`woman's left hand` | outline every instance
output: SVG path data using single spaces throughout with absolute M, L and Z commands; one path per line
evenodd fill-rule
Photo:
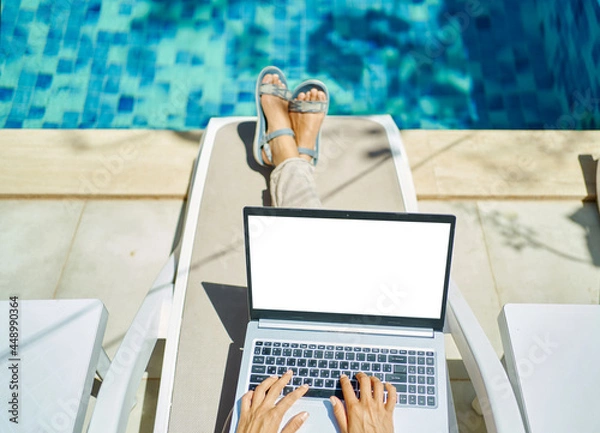
M 241 397 L 241 413 L 236 433 L 277 433 L 284 415 L 297 400 L 305 394 L 308 389 L 308 385 L 302 385 L 278 401 L 282 391 L 289 382 L 292 376 L 292 371 L 288 371 L 282 377 L 273 376 L 266 379 L 253 391 L 249 391 Z M 308 412 L 300 412 L 290 419 L 280 433 L 294 433 L 300 428 L 308 416 Z

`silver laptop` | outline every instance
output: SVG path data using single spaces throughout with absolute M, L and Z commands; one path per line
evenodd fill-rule
M 448 412 L 443 329 L 455 223 L 455 216 L 443 215 L 246 207 L 244 211 L 244 222 L 250 320 L 247 330 L 230 432 L 235 431 L 239 417 L 241 396 L 267 377 L 293 369 L 294 375 L 284 394 L 307 382 L 310 387 L 307 395 L 299 400 L 285 416 L 284 423 L 296 413 L 305 410 L 311 413 L 302 430 L 308 432 L 335 432 L 337 428 L 329 400 L 330 395 L 341 396 L 339 378 L 342 373 L 352 378 L 359 370 L 394 385 L 398 394 L 394 423 L 397 431 L 426 431 L 430 433 L 448 432 Z

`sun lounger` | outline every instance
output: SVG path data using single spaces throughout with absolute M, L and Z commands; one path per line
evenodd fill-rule
M 221 432 L 234 405 L 234 395 L 247 320 L 245 260 L 242 225 L 242 207 L 249 205 L 270 205 L 268 189 L 268 171 L 254 162 L 251 150 L 255 118 L 220 118 L 211 120 L 204 134 L 190 189 L 180 245 L 177 251 L 177 271 L 154 431 L 160 433 Z M 320 160 L 314 176 L 325 208 L 385 211 L 418 211 L 415 191 L 404 147 L 398 130 L 389 116 L 356 117 L 328 116 L 324 122 Z M 502 387 L 508 380 L 495 352 L 456 286 L 452 284 L 449 300 L 448 322 L 480 399 L 489 432 L 520 433 L 523 427 L 513 394 Z M 450 424 L 456 430 L 456 421 L 452 407 Z

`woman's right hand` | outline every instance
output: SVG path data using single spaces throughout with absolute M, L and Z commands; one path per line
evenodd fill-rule
M 342 375 L 340 379 L 345 406 L 340 399 L 334 396 L 330 397 L 334 415 L 338 423 L 341 433 L 393 433 L 393 413 L 396 402 L 396 387 L 386 382 L 385 387 L 388 393 L 388 399 L 384 403 L 384 384 L 376 377 L 370 377 L 361 372 L 356 375 L 359 384 L 360 398 L 356 397 L 352 384 L 346 375 Z

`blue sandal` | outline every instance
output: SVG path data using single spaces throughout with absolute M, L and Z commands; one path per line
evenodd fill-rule
M 327 113 L 329 105 L 329 93 L 325 83 L 315 79 L 302 82 L 293 92 L 288 108 L 288 112 L 311 113 Z M 314 88 L 323 91 L 326 95 L 327 101 L 302 101 L 294 99 L 300 94 L 298 93 L 307 92 Z M 316 166 L 318 159 L 320 145 L 321 131 L 320 129 L 317 137 L 314 150 L 309 148 L 298 147 L 298 153 L 312 156 L 312 164 Z
M 273 132 L 267 135 L 267 121 L 261 103 L 261 96 L 263 94 L 276 96 L 287 101 L 291 99 L 292 93 L 287 87 L 287 81 L 282 71 L 276 67 L 272 66 L 267 66 L 260 73 L 257 80 L 255 95 L 258 116 L 253 145 L 253 154 L 256 161 L 262 166 L 272 165 L 272 155 L 269 142 L 275 138 L 284 135 L 294 136 L 293 130 L 289 128 L 284 128 Z M 285 88 L 268 83 L 262 83 L 264 76 L 268 74 L 273 74 L 278 75 Z M 263 148 L 267 157 L 268 161 L 263 161 L 262 152 Z

